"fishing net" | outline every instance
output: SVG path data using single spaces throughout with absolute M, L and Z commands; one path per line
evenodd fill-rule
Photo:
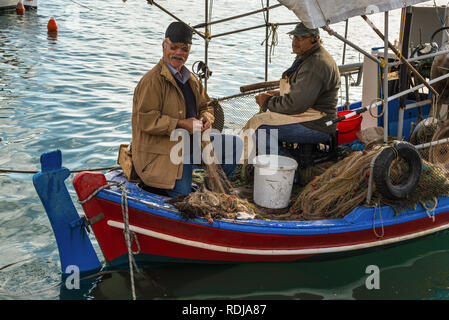
M 367 151 L 360 151 L 354 152 L 325 171 L 322 175 L 318 176 L 304 188 L 295 201 L 290 210 L 293 213 L 299 213 L 303 219 L 308 220 L 339 218 L 343 217 L 359 206 L 366 206 L 369 191 L 370 167 L 373 160 L 385 147 L 378 145 Z M 393 200 L 376 191 L 376 186 L 373 182 L 370 205 L 383 206 L 392 206 L 398 213 L 408 208 L 415 208 L 417 204 L 422 204 L 427 210 L 435 207 L 437 203 L 436 197 L 449 195 L 449 171 L 438 163 L 433 163 L 423 159 L 423 170 L 415 190 L 404 199 Z M 408 162 L 399 156 L 391 164 L 389 168 L 383 168 L 388 171 L 388 177 L 393 185 L 398 185 L 412 173 Z M 429 153 L 428 148 L 422 148 L 421 153 Z M 443 150 L 447 150 L 447 143 Z
M 412 134 L 410 138 L 410 142 L 415 145 L 419 145 L 430 142 L 434 140 L 433 138 L 435 134 L 439 127 L 439 123 L 435 118 L 429 117 L 419 122 L 415 129 L 414 129 Z M 428 154 L 428 150 L 422 150 L 425 152 L 420 152 L 424 160 L 429 160 Z
M 381 188 L 377 188 L 373 182 L 369 191 L 371 163 L 387 146 L 382 145 L 382 141 L 372 141 L 365 145 L 365 151 L 348 150 L 339 153 L 341 161 L 326 163 L 319 167 L 315 165 L 313 173 L 309 179 L 302 179 L 309 183 L 304 186 L 295 184 L 292 193 L 292 203 L 290 207 L 280 210 L 261 208 L 253 203 L 253 165 L 240 165 L 232 181 L 227 181 L 217 166 L 194 172 L 194 181 L 200 189 L 186 197 L 172 199 L 171 203 L 179 209 L 186 218 L 202 217 L 208 219 L 226 218 L 230 219 L 254 217 L 262 219 L 291 220 L 310 220 L 342 218 L 358 206 L 391 206 L 399 213 L 408 208 L 415 208 L 419 203 L 427 210 L 433 209 L 437 204 L 436 197 L 449 195 L 449 142 L 445 142 L 444 138 L 449 138 L 449 126 L 442 126 L 441 122 L 430 119 L 420 122 L 413 132 L 410 140 L 417 148 L 422 159 L 422 171 L 416 188 L 404 198 L 393 200 L 383 194 Z M 242 128 L 250 118 L 259 112 L 259 108 L 255 101 L 255 94 L 268 89 L 262 89 L 215 100 L 223 111 L 223 128 L 237 130 Z M 388 178 L 392 185 L 399 185 L 413 173 L 408 161 L 398 155 L 385 170 L 388 170 Z M 394 139 L 388 139 L 388 145 L 392 145 Z M 222 183 L 215 183 L 216 176 Z
M 411 142 L 415 144 L 423 159 L 424 159 L 439 167 L 445 171 L 449 171 L 449 141 L 445 141 L 449 139 L 449 122 L 444 123 L 435 119 L 430 117 L 420 122 L 414 132 Z M 419 124 L 423 124 L 421 128 Z
M 387 197 L 377 190 L 374 182 L 372 186 L 372 193 L 369 195 L 368 187 L 370 176 L 370 166 L 374 158 L 386 147 L 379 144 L 367 145 L 364 152 L 354 152 L 334 165 L 321 175 L 316 177 L 298 196 L 291 208 L 291 212 L 300 213 L 303 219 L 311 220 L 343 217 L 357 207 L 367 205 L 368 196 L 371 197 L 370 205 L 382 206 L 387 205 L 392 207 L 398 212 L 408 208 L 415 208 L 417 204 L 421 204 L 427 210 L 434 208 L 437 204 L 436 197 L 449 195 L 449 129 L 449 123 L 444 123 L 430 117 L 419 123 L 411 136 L 410 141 L 418 151 L 422 159 L 422 171 L 418 184 L 413 192 L 403 199 L 393 200 Z M 382 168 L 388 171 L 388 178 L 393 186 L 399 185 L 413 173 L 408 162 L 399 156 L 391 163 L 390 168 Z M 391 146 L 393 142 L 390 138 L 387 145 Z
M 187 196 L 178 197 L 167 201 L 176 207 L 184 217 L 189 219 L 197 217 L 201 217 L 209 220 L 222 218 L 231 219 L 255 218 L 256 207 L 243 198 L 235 187 L 249 184 L 247 183 L 252 177 L 252 170 L 251 166 L 239 165 L 236 175 L 231 184 L 218 163 L 209 161 L 210 164 L 205 164 L 205 169 L 198 169 L 193 172 L 193 182 L 198 187 L 198 191 L 192 193 Z M 259 107 L 255 101 L 255 95 L 262 90 L 253 90 L 245 93 L 213 100 L 213 106 L 219 123 L 214 127 L 220 131 L 224 128 L 229 129 L 241 129 L 251 117 L 259 112 Z M 203 142 L 203 148 L 207 147 Z M 241 177 L 244 181 L 240 181 Z
M 251 118 L 255 115 L 261 111 L 258 105 L 255 100 L 255 96 L 259 93 L 268 90 L 274 89 L 277 87 L 268 87 L 270 88 L 259 89 L 253 90 L 243 93 L 221 98 L 217 99 L 223 110 L 225 115 L 224 124 L 224 128 L 231 129 L 241 129 L 247 122 Z
M 187 196 L 183 196 L 168 200 L 167 202 L 175 206 L 181 213 L 184 218 L 189 219 L 200 217 L 207 219 L 211 224 L 213 219 L 246 219 L 255 217 L 255 207 L 246 200 L 240 199 L 238 196 L 210 191 L 203 187 L 200 191 L 194 192 Z

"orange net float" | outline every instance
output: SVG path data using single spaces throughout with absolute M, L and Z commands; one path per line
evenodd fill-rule
M 25 12 L 25 8 L 22 2 L 20 1 L 19 1 L 16 6 L 16 13 L 19 14 L 23 15 Z
M 54 32 L 58 31 L 58 27 L 55 19 L 53 18 L 55 17 L 51 17 L 49 21 L 48 20 L 47 29 L 50 32 Z

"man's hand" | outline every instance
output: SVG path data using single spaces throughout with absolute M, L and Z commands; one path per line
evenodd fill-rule
M 191 118 L 178 120 L 176 128 L 181 128 L 187 130 L 189 134 L 193 134 L 194 129 L 198 131 L 201 127 L 201 131 L 203 131 L 202 128 L 203 125 L 201 121 L 193 117 Z
M 201 132 L 202 132 L 210 128 L 212 124 L 210 120 L 205 116 L 203 116 L 199 119 L 202 123 Z
M 268 95 L 273 96 L 280 96 L 280 90 L 270 90 L 266 92 Z
M 264 104 L 267 98 L 271 96 L 271 95 L 265 92 L 260 94 L 256 96 L 255 95 L 256 103 L 261 107 L 261 109 Z

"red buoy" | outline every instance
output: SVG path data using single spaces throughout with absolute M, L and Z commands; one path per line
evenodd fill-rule
M 54 18 L 52 16 L 48 22 L 47 26 L 47 30 L 50 32 L 55 32 L 59 29 L 58 28 L 57 24 Z
M 19 1 L 16 6 L 16 13 L 19 14 L 23 15 L 25 11 L 25 8 L 22 2 L 20 1 Z

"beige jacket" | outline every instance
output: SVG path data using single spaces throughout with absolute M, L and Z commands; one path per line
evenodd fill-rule
M 173 189 L 176 179 L 182 178 L 182 164 L 174 164 L 170 159 L 171 148 L 176 145 L 178 141 L 170 141 L 170 134 L 176 128 L 178 119 L 185 119 L 186 114 L 185 101 L 183 95 L 170 71 L 162 58 L 158 64 L 143 76 L 134 91 L 132 116 L 132 159 L 137 174 L 145 184 L 153 187 L 165 189 Z M 206 116 L 213 122 L 213 107 L 209 106 L 210 99 L 199 81 L 191 74 L 189 82 L 196 99 L 196 106 L 199 117 Z

